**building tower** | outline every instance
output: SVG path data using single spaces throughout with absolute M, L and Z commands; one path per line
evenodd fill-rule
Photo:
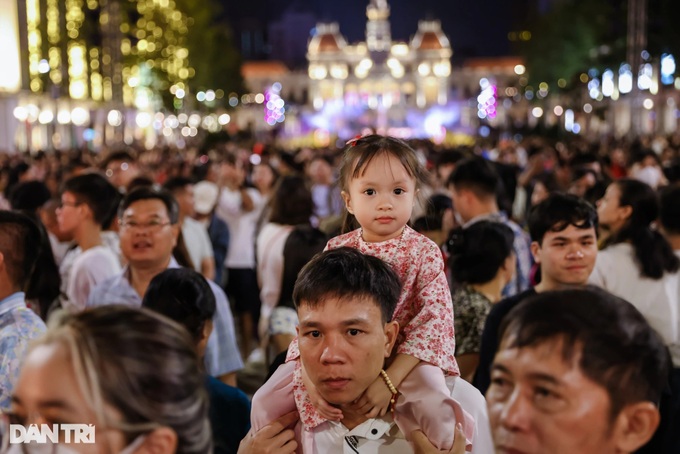
M 386 0 L 371 0 L 367 8 L 366 12 L 368 19 L 366 27 L 366 33 L 367 45 L 369 52 L 384 52 L 389 51 L 392 44 L 389 18 L 390 10 Z

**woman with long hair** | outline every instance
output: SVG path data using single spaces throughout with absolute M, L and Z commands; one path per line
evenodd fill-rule
M 656 329 L 668 345 L 676 341 L 679 317 L 678 312 L 679 303 L 678 298 L 680 260 L 674 253 L 670 244 L 655 227 L 659 212 L 658 195 L 650 186 L 640 181 L 631 179 L 621 179 L 609 185 L 604 196 L 598 203 L 599 224 L 608 234 L 598 255 L 595 266 L 589 281 L 631 302 L 645 316 L 652 327 Z
M 186 453 L 202 454 L 211 452 L 211 433 L 208 418 L 208 404 L 203 375 L 192 339 L 185 329 L 169 319 L 150 311 L 120 306 L 103 306 L 67 317 L 63 322 L 34 343 L 25 360 L 13 393 L 11 410 L 2 421 L 26 426 L 33 424 L 54 424 L 66 421 L 81 424 L 93 424 L 95 432 L 96 452 L 129 453 L 154 452 L 159 454 Z M 78 452 L 92 445 L 68 444 L 68 448 Z
M 295 329 L 298 321 L 292 298 L 293 288 L 298 273 L 307 262 L 317 253 L 322 251 L 327 241 L 326 234 L 311 226 L 310 220 L 314 212 L 314 204 L 310 190 L 302 176 L 291 175 L 280 178 L 269 205 L 270 217 L 259 233 L 256 244 L 258 281 L 260 288 L 260 299 L 262 303 L 259 333 L 261 339 L 265 340 L 269 351 L 274 356 L 287 350 L 296 333 Z

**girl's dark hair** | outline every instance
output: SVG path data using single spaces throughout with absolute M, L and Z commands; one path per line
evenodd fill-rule
M 180 229 L 178 237 L 175 246 L 172 251 L 173 256 L 177 260 L 178 264 L 182 266 L 187 268 L 194 269 L 196 265 L 201 265 L 199 264 L 194 264 L 189 253 L 183 234 L 182 230 Z
M 630 206 L 632 210 L 631 214 L 621 229 L 613 234 L 605 243 L 605 247 L 611 245 L 629 241 L 633 246 L 636 260 L 641 269 L 642 275 L 653 279 L 660 279 L 665 272 L 676 272 L 680 267 L 680 260 L 675 254 L 670 244 L 659 232 L 650 226 L 659 218 L 659 202 L 657 193 L 647 184 L 633 179 L 622 179 L 615 182 L 620 192 L 619 206 Z
M 295 175 L 290 175 L 280 178 L 275 188 L 270 204 L 271 211 L 269 218 L 269 222 L 285 225 L 291 225 L 308 224 L 310 218 L 314 212 L 314 204 L 311 193 L 304 180 L 301 176 Z
M 534 184 L 539 183 L 543 184 L 549 194 L 559 191 L 560 187 L 554 172 L 544 172 L 534 177 Z
M 465 229 L 459 228 L 453 231 L 448 242 L 448 246 L 451 253 L 449 264 L 455 282 L 470 284 L 481 284 L 491 281 L 505 261 L 513 252 L 514 235 L 511 229 L 502 223 L 490 221 L 479 221 Z
M 187 268 L 173 268 L 164 271 L 154 277 L 151 281 L 144 296 L 142 307 L 155 311 L 175 321 L 185 327 L 195 341 L 200 341 L 203 336 L 205 323 L 213 318 L 216 310 L 216 304 L 213 292 L 205 278 L 194 270 Z
M 350 179 L 359 177 L 363 174 L 367 165 L 376 157 L 384 154 L 388 154 L 396 157 L 416 183 L 416 188 L 420 188 L 429 182 L 430 177 L 427 170 L 419 160 L 415 151 L 406 142 L 393 137 L 374 134 L 359 138 L 350 142 L 344 150 L 338 183 L 343 191 L 347 191 Z M 358 223 L 352 214 L 345 211 L 342 230 L 343 234 L 359 227 Z

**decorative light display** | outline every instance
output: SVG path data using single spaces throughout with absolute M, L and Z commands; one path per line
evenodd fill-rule
M 481 94 L 477 97 L 478 105 L 478 117 L 481 119 L 492 119 L 496 118 L 497 112 L 497 89 L 496 85 L 490 83 L 487 78 L 482 78 L 480 81 Z
M 663 54 L 661 58 L 660 64 L 661 82 L 665 85 L 669 85 L 673 83 L 675 71 L 676 71 L 676 62 L 674 56 L 670 54 Z
M 614 72 L 608 69 L 602 74 L 602 94 L 607 97 L 612 97 L 615 88 L 614 83 Z
M 623 94 L 630 93 L 633 87 L 633 76 L 630 64 L 622 64 L 619 70 L 619 92 Z
M 642 65 L 639 71 L 638 82 L 638 88 L 641 90 L 648 90 L 652 87 L 652 82 L 653 68 L 651 64 L 647 63 Z
M 40 31 L 41 16 L 40 15 L 40 0 L 26 0 L 27 29 L 28 46 L 29 60 L 29 67 L 30 87 L 31 91 L 36 92 L 42 91 L 43 87 L 39 66 L 42 59 L 42 37 Z
M 264 119 L 267 124 L 271 126 L 281 123 L 285 120 L 285 101 L 280 96 L 281 84 L 276 81 L 269 89 L 265 91 L 264 98 Z

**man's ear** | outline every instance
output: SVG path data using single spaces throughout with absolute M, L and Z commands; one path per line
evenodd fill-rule
M 515 265 L 516 261 L 516 257 L 514 253 L 511 253 L 504 261 L 499 271 L 506 273 L 509 283 L 512 279 L 516 273 L 516 267 Z M 515 271 L 511 274 L 510 271 Z
M 535 263 L 540 264 L 540 257 L 539 252 L 541 248 L 540 244 L 536 241 L 532 241 L 530 245 L 531 254 L 532 254 Z
M 622 453 L 630 453 L 634 452 L 644 445 L 651 439 L 659 425 L 660 419 L 660 414 L 656 406 L 652 403 L 647 401 L 626 405 L 616 418 L 612 432 L 616 446 Z
M 84 211 L 85 216 L 91 219 L 94 219 L 94 214 L 91 208 L 90 207 L 87 203 L 83 203 L 76 208 L 82 208 Z
M 165 426 L 154 430 L 147 435 L 139 449 L 134 452 L 136 453 L 163 454 L 171 454 L 177 452 L 178 438 L 174 430 Z
M 385 340 L 385 358 L 389 357 L 396 342 L 399 331 L 399 326 L 397 321 L 393 321 L 385 324 L 384 328 Z

